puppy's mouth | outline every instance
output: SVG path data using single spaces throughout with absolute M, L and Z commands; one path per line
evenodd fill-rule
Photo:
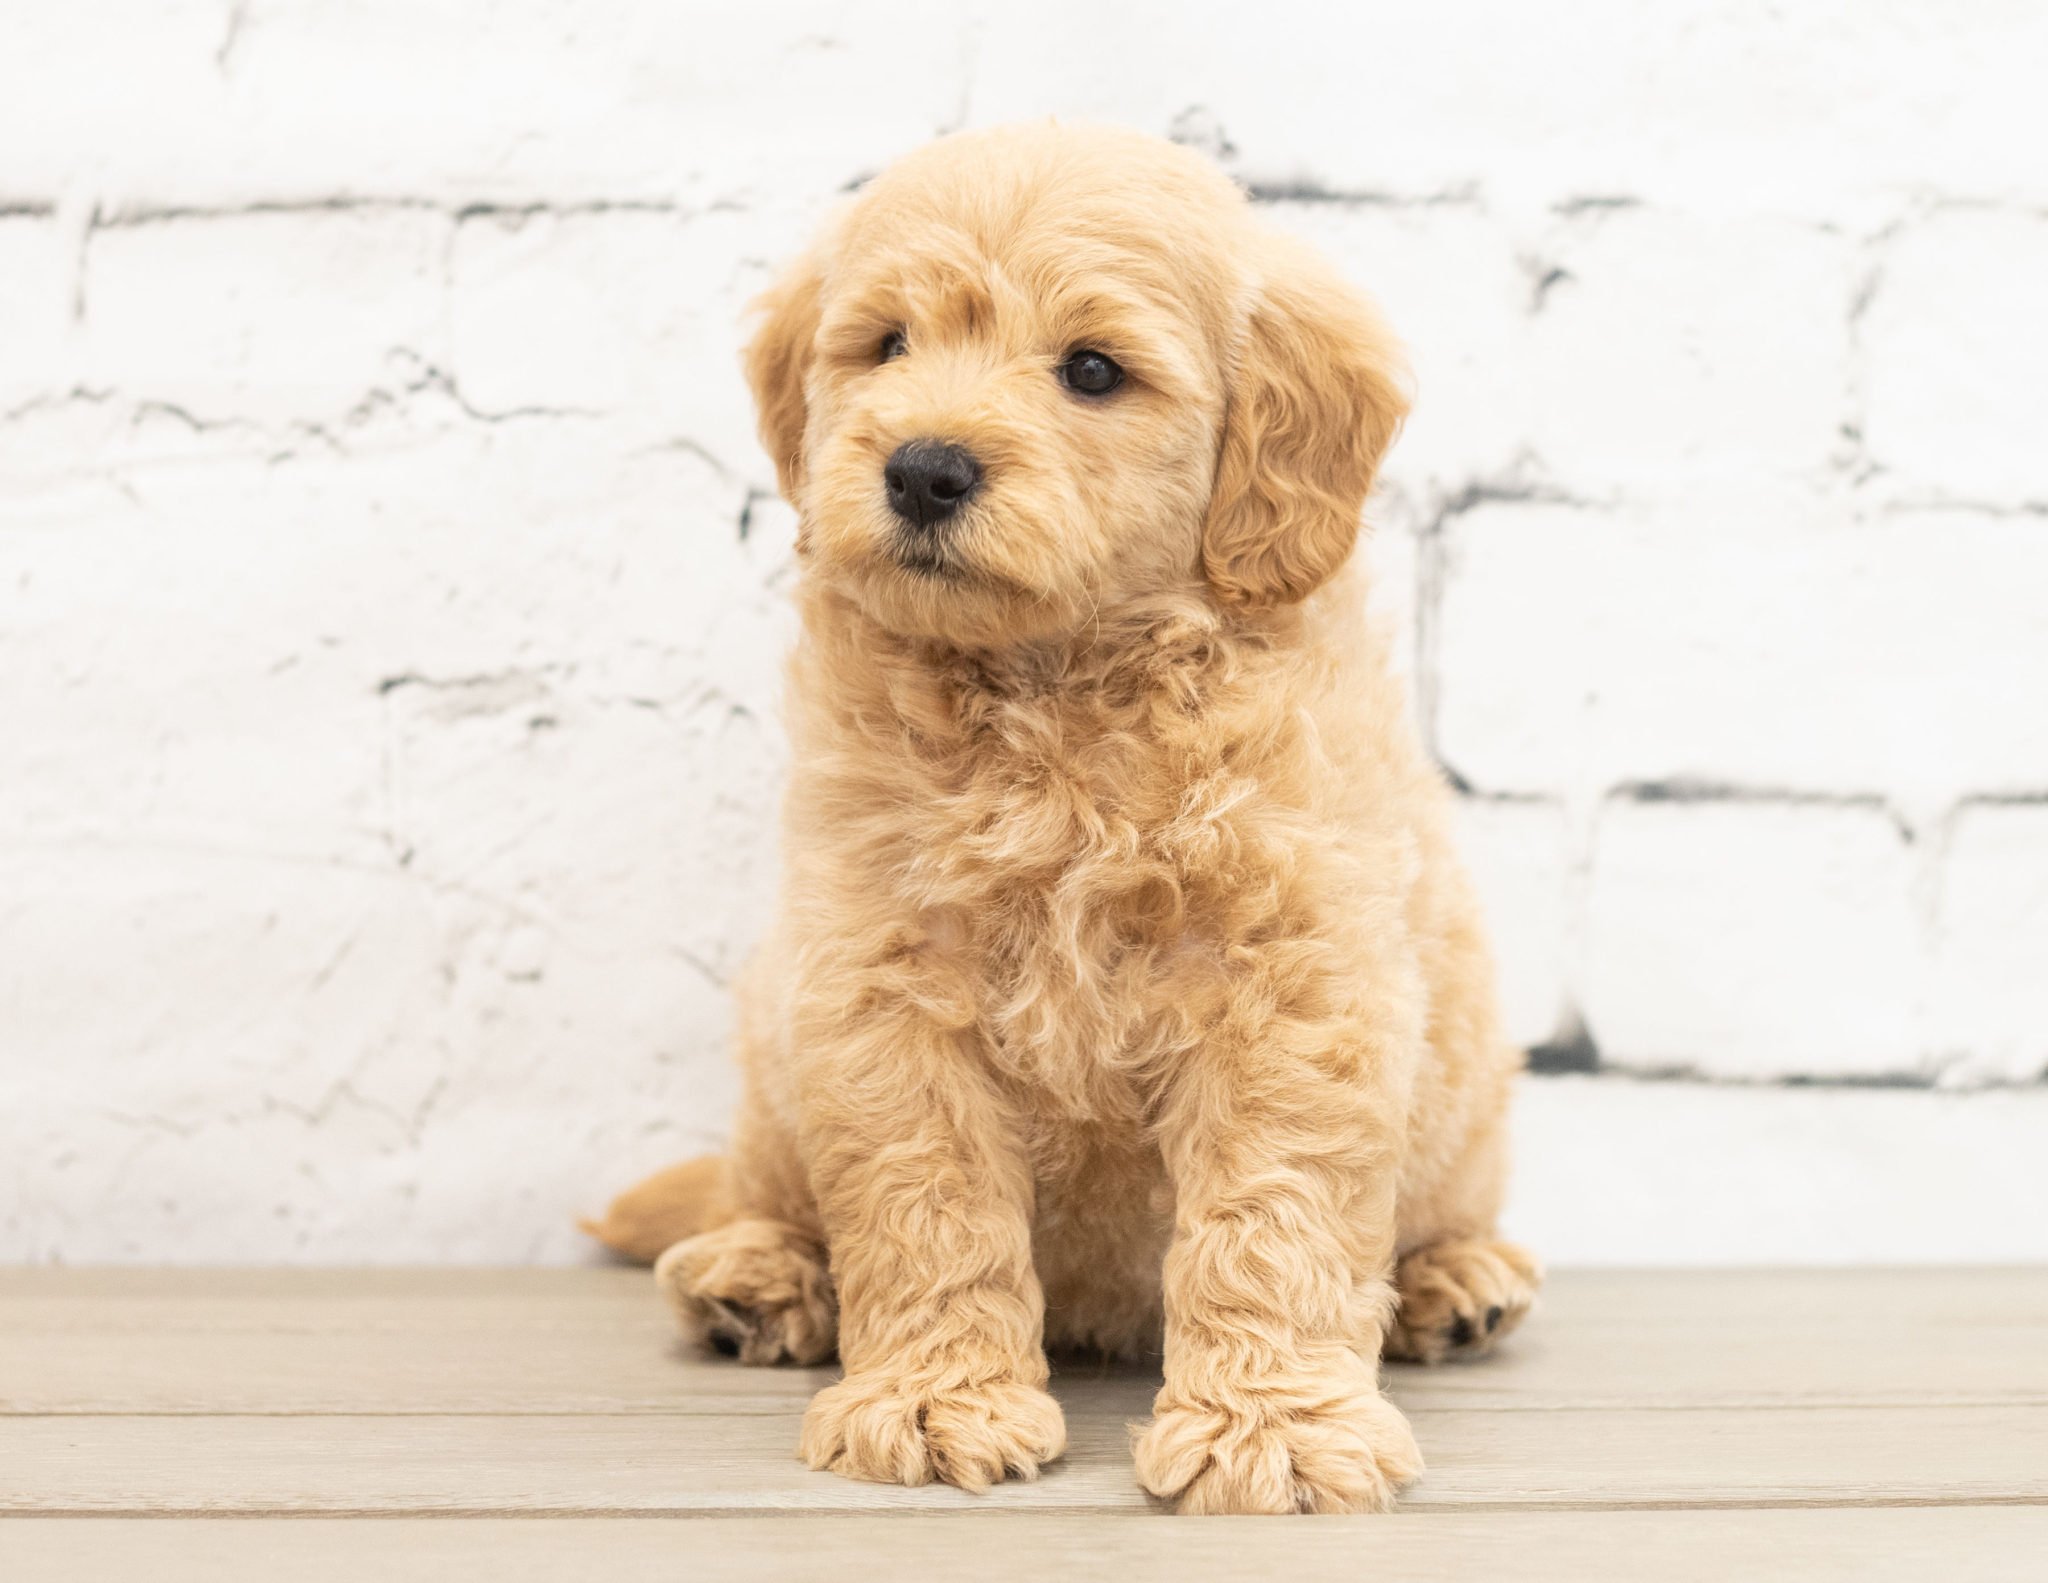
M 875 565 L 889 568 L 909 584 L 961 594 L 978 594 L 1035 600 L 1044 597 L 1036 590 L 985 563 L 962 545 L 959 531 L 934 532 L 916 527 L 907 527 L 891 534 L 876 548 Z
M 904 534 L 897 537 L 891 547 L 892 558 L 897 566 L 921 578 L 956 583 L 965 577 L 967 569 L 950 554 L 942 540 L 924 534 Z

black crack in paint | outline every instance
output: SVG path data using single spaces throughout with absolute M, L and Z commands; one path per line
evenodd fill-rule
M 1614 787 L 1608 795 L 1611 800 L 1640 803 L 1768 805 L 1791 808 L 1838 808 L 1877 813 L 1890 821 L 1903 844 L 1913 845 L 1918 833 L 1904 815 L 1880 795 L 1869 793 L 1834 793 L 1779 787 L 1750 786 L 1680 775 L 1667 778 L 1625 782 Z
M 1219 120 L 1206 105 L 1189 105 L 1175 117 L 1169 127 L 1168 136 L 1174 143 L 1194 149 L 1222 164 L 1234 159 L 1239 152 Z
M 1600 1051 L 1578 1008 L 1571 1008 L 1561 1020 L 1551 1039 L 1528 1049 L 1527 1068 L 1531 1073 L 1550 1074 L 1596 1073 L 1601 1067 Z
M 1533 274 L 1529 312 L 1541 312 L 1554 288 L 1576 279 L 1572 273 L 1562 266 L 1554 265 Z
M 738 537 L 741 542 L 746 542 L 753 528 L 756 507 L 777 498 L 773 493 L 750 486 L 745 493 L 738 519 Z

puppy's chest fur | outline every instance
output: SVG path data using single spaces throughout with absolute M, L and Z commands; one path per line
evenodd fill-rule
M 845 879 L 885 890 L 902 927 L 901 947 L 930 995 L 954 1004 L 998 1073 L 1028 1093 L 1028 1110 L 1050 1121 L 1108 1123 L 1115 1132 L 1142 1118 L 1150 1074 L 1195 1040 L 1220 984 L 1226 942 L 1244 924 L 1227 904 L 1262 839 L 1259 780 L 1232 734 L 1219 731 L 1200 662 L 1182 657 L 1138 673 L 993 684 L 967 670 L 932 672 L 893 692 L 894 752 L 848 755 L 884 781 L 860 800 L 888 811 Z

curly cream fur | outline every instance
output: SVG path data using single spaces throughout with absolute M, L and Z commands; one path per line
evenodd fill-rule
M 977 1487 L 1034 1472 L 1064 1445 L 1044 1348 L 1164 1349 L 1165 1386 L 1135 1448 L 1141 1482 L 1188 1512 L 1379 1510 L 1421 1466 L 1411 1435 L 1375 1381 L 1383 1341 L 1422 1358 L 1481 1347 L 1529 1305 L 1536 1267 L 1494 1239 L 1513 1055 L 1497 1027 L 1487 946 L 1447 832 L 1447 792 L 1419 748 L 1350 555 L 1373 472 L 1406 411 L 1397 350 L 1371 307 L 1310 255 L 1259 230 L 1237 190 L 1193 154 L 1138 135 L 1040 124 L 943 140 L 877 179 L 769 295 L 747 359 L 765 440 L 800 522 L 802 636 L 790 672 L 791 777 L 782 908 L 741 992 L 746 1100 L 729 1157 L 621 1200 L 615 1240 L 642 1254 L 672 1228 L 659 1276 L 688 1327 L 755 1360 L 817 1360 L 836 1342 L 847 1376 L 817 1396 L 801 1437 L 807 1460 L 861 1478 Z M 987 472 L 933 571 L 904 563 L 880 479 L 884 459 L 913 437 L 963 444 Z M 1066 391 L 1053 369 L 1079 345 L 1113 355 L 1129 380 L 1100 402 Z M 900 328 L 908 354 L 883 362 L 877 348 Z

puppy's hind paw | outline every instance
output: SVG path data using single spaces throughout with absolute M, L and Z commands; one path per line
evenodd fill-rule
M 1395 1278 L 1399 1307 L 1384 1344 L 1387 1357 L 1430 1363 L 1482 1355 L 1519 1325 L 1531 1308 L 1541 1282 L 1541 1270 L 1530 1254 L 1512 1244 L 1492 1239 L 1458 1239 L 1417 1248 L 1399 1261 Z
M 748 1364 L 816 1364 L 830 1358 L 836 1346 L 836 1305 L 830 1277 L 817 1244 L 792 1227 L 766 1219 L 747 1219 L 677 1242 L 655 1264 L 655 1279 L 689 1338 Z

